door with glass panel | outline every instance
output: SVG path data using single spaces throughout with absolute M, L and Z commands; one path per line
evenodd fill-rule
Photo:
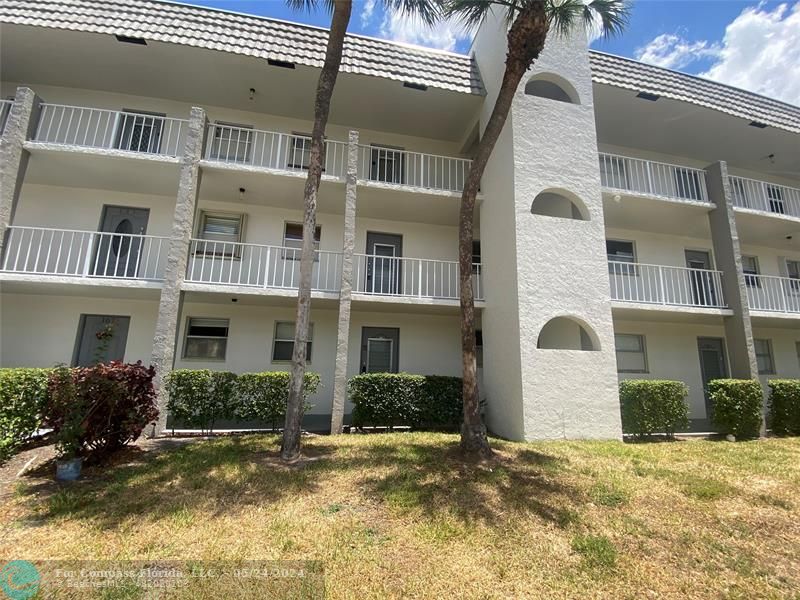
M 139 236 L 145 235 L 149 217 L 149 209 L 105 205 L 103 209 L 103 214 L 101 219 L 100 234 L 95 245 L 95 254 L 90 275 L 111 277 L 134 278 L 138 276 L 143 252 L 143 238 Z
M 72 362 L 73 366 L 84 367 L 111 361 L 120 361 L 124 360 L 130 317 L 124 316 L 100 315 L 84 314 L 80 318 L 75 349 Z
M 360 373 L 378 373 L 387 372 L 396 373 L 399 369 L 399 329 L 393 328 L 362 327 L 361 362 Z
M 710 253 L 707 251 L 691 250 L 685 250 L 686 267 L 693 270 L 689 272 L 689 279 L 691 299 L 691 303 L 696 306 L 717 306 L 717 293 L 713 270 L 713 265 Z
M 130 111 L 126 110 L 118 115 L 116 130 L 115 148 L 130 151 L 148 153 L 159 153 L 164 124 L 165 114 L 142 111 Z
M 396 295 L 401 292 L 402 262 L 402 235 L 367 232 L 367 252 L 365 287 L 364 292 L 376 294 Z
M 728 377 L 727 364 L 724 341 L 722 338 L 704 338 L 702 337 L 698 339 L 698 347 L 707 418 L 711 420 L 713 413 L 713 406 L 710 399 L 708 391 L 708 383 L 713 380 L 718 379 L 723 379 Z

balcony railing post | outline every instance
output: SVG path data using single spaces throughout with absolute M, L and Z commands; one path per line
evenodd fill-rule
M 662 306 L 667 304 L 665 281 L 664 280 L 663 268 L 660 266 L 658 266 L 657 269 L 659 277 L 659 284 L 661 289 L 660 296 Z

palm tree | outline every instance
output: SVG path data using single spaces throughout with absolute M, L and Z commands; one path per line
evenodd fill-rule
M 466 178 L 461 200 L 459 223 L 459 260 L 464 415 L 461 434 L 461 449 L 467 453 L 488 456 L 492 454 L 481 418 L 477 382 L 476 349 L 472 279 L 473 224 L 475 202 L 481 179 L 495 145 L 502 131 L 520 82 L 544 48 L 550 30 L 565 36 L 579 25 L 588 28 L 598 24 L 602 27 L 603 35 L 608 36 L 621 32 L 627 23 L 628 8 L 624 0 L 444 0 L 444 16 L 458 19 L 469 28 L 477 27 L 494 7 L 503 12 L 508 26 L 507 41 L 508 47 L 503 78 L 493 110 L 478 145 Z
M 304 213 L 298 297 L 290 386 L 281 453 L 282 460 L 293 461 L 299 457 L 302 412 L 304 403 L 303 388 L 306 365 L 306 348 L 310 317 L 311 283 L 315 251 L 314 242 L 316 219 L 317 198 L 325 156 L 324 137 L 330 110 L 330 105 L 341 62 L 345 35 L 352 13 L 352 0 L 287 0 L 289 7 L 298 10 L 313 10 L 323 3 L 332 16 L 324 63 L 319 78 L 316 92 L 314 121 L 311 138 L 307 178 L 304 189 Z M 428 25 L 434 24 L 439 16 L 440 1 L 436 0 L 383 0 L 384 8 L 415 16 Z

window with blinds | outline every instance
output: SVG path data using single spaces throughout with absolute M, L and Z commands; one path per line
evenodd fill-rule
M 276 322 L 275 327 L 275 332 L 273 340 L 273 345 L 272 362 L 284 362 L 292 360 L 294 346 L 295 322 Z M 313 336 L 313 323 L 309 324 L 308 337 L 306 345 L 306 361 L 311 362 L 311 355 Z
M 195 318 L 189 317 L 187 323 L 183 357 L 189 359 L 225 360 L 229 327 L 229 319 Z
M 197 243 L 197 252 L 201 254 L 220 256 L 240 256 L 240 248 L 239 243 L 241 242 L 244 223 L 244 215 L 240 214 L 218 213 L 213 213 L 202 211 L 200 215 L 197 237 L 204 242 Z
M 617 370 L 621 373 L 647 373 L 648 369 L 646 355 L 645 340 L 644 336 L 635 334 L 615 334 L 615 341 L 617 364 Z
M 303 231 L 303 223 L 287 222 L 285 224 L 283 244 L 285 249 L 283 258 L 290 260 L 300 260 L 301 255 Z M 321 236 L 321 226 L 316 226 L 314 238 L 314 247 L 316 251 L 319 251 Z M 314 260 L 319 260 L 318 253 Z

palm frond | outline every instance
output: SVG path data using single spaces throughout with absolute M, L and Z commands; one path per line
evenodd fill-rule
M 480 25 L 492 7 L 497 6 L 501 7 L 505 10 L 504 18 L 510 24 L 514 19 L 522 6 L 530 0 L 442 0 L 442 13 L 445 18 L 453 18 L 459 22 L 467 29 L 473 29 Z
M 444 0 L 384 0 L 384 4 L 387 10 L 391 10 L 405 16 L 414 17 L 418 17 L 426 26 L 433 26 L 442 18 L 443 10 Z
M 322 3 L 330 14 L 333 12 L 334 4 L 334 0 L 286 0 L 287 6 L 291 9 L 298 12 L 308 12 L 310 13 L 316 10 Z
M 588 30 L 599 23 L 602 29 L 602 36 L 607 37 L 619 34 L 627 25 L 629 14 L 629 7 L 626 0 L 563 0 L 559 2 L 548 0 L 546 4 L 546 11 L 553 30 L 559 35 L 565 36 L 570 34 L 579 22 Z

